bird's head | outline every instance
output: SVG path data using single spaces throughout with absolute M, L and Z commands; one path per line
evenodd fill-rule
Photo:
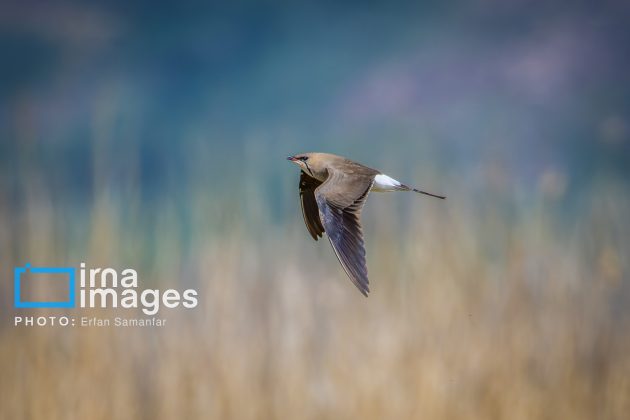
M 304 153 L 291 156 L 286 158 L 300 167 L 303 172 L 312 177 L 321 181 L 324 181 L 327 177 L 327 171 L 325 163 L 326 163 L 325 155 L 320 153 Z

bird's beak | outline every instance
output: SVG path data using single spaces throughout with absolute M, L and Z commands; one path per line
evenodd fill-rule
M 297 160 L 294 156 L 290 156 L 286 158 L 288 160 L 294 162 Z

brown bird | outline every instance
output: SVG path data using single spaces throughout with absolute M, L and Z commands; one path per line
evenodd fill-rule
M 370 191 L 384 192 L 393 191 L 412 191 L 442 199 L 446 197 L 412 188 L 378 171 L 340 156 L 324 153 L 303 153 L 286 158 L 301 168 L 299 188 L 303 217 L 307 228 L 313 239 L 317 240 L 325 232 L 339 261 L 350 279 L 363 295 L 367 297 L 369 290 L 369 283 L 366 262 L 366 255 L 360 218 L 361 210 Z

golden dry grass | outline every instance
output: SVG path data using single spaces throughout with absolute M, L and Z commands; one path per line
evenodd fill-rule
M 0 419 L 109 419 L 113 418 L 322 419 L 624 419 L 630 411 L 630 361 L 628 255 L 630 251 L 627 218 L 630 203 L 622 188 L 607 184 L 599 193 L 585 193 L 571 216 L 542 191 L 526 201 L 506 192 L 485 193 L 483 201 L 459 191 L 444 202 L 426 200 L 412 201 L 413 211 L 400 219 L 386 220 L 379 217 L 396 204 L 381 197 L 372 198 L 365 211 L 372 295 L 366 300 L 350 284 L 325 243 L 310 242 L 297 212 L 287 223 L 249 229 L 237 220 L 247 212 L 230 201 L 193 194 L 188 221 L 197 227 L 188 238 L 168 201 L 157 206 L 155 222 L 146 226 L 138 209 L 105 193 L 99 194 L 84 222 L 67 216 L 42 190 L 32 191 L 20 215 L 2 205 L 1 258 L 5 280 L 14 265 L 44 263 L 131 266 L 139 270 L 141 287 L 198 287 L 201 301 L 197 309 L 160 312 L 169 321 L 165 328 L 13 328 L 10 280 L 2 282 L 2 324 L 0 340 Z M 114 317 L 116 310 L 84 310 L 74 313 Z M 86 229 L 70 229 L 76 223 Z

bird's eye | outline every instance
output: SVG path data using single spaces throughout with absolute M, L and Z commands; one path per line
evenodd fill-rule
M 302 161 L 307 161 L 308 159 L 308 157 L 300 157 L 299 159 Z

